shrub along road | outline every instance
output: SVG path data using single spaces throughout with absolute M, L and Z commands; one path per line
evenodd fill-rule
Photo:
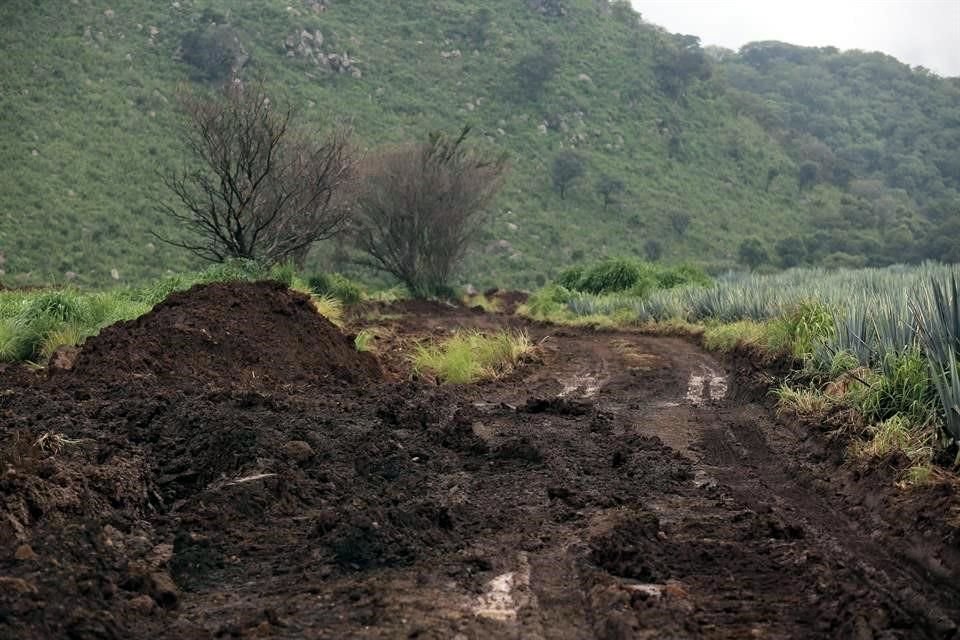
M 347 381 L 341 368 L 349 356 L 337 347 L 337 369 L 290 358 L 298 342 L 282 347 L 290 328 L 283 301 L 274 296 L 268 313 L 251 313 L 256 320 L 223 332 L 214 320 L 237 309 L 189 292 L 125 330 L 166 355 L 168 366 L 180 366 L 165 349 L 203 351 L 186 339 L 226 345 L 268 330 L 274 358 L 318 369 L 298 381 L 269 373 L 271 353 L 244 358 L 244 371 L 226 372 L 219 360 L 215 385 L 203 385 L 201 356 L 189 359 L 192 375 L 162 376 L 150 372 L 115 331 L 108 344 L 124 345 L 109 371 L 92 369 L 81 351 L 76 369 L 34 379 L 8 370 L 1 379 L 5 439 L 19 433 L 23 444 L 53 429 L 85 444 L 5 449 L 1 550 L 0 635 L 14 637 L 237 637 L 338 638 L 954 638 L 960 613 L 957 537 L 946 521 L 957 501 L 948 487 L 899 494 L 882 468 L 855 477 L 809 429 L 776 420 L 769 412 L 753 366 L 746 357 L 720 363 L 684 339 L 544 326 L 437 305 L 403 304 L 370 310 L 350 324 L 375 330 L 381 360 L 397 382 L 377 382 L 364 358 L 365 374 Z M 447 336 L 454 327 L 493 329 L 526 327 L 540 354 L 506 378 L 461 387 L 407 380 L 396 350 L 417 338 Z M 151 320 L 175 312 L 178 325 Z M 290 310 L 303 304 L 291 293 Z M 95 342 L 89 353 L 106 354 Z

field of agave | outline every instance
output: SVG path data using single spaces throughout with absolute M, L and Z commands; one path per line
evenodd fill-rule
M 852 270 L 797 269 L 770 275 L 732 274 L 722 276 L 709 286 L 683 286 L 656 290 L 640 297 L 629 291 L 601 293 L 569 290 L 555 284 L 532 297 L 530 307 L 534 315 L 550 316 L 558 310 L 571 319 L 608 318 L 637 323 L 681 321 L 706 325 L 731 338 L 759 337 L 776 348 L 784 348 L 805 361 L 808 370 L 834 376 L 859 368 L 876 372 L 878 383 L 873 385 L 877 419 L 885 420 L 906 412 L 914 422 L 929 428 L 934 421 L 947 440 L 960 441 L 960 376 L 957 359 L 960 349 L 960 265 L 925 264 L 921 266 Z

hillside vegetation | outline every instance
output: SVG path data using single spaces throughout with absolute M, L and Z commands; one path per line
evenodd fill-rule
M 730 86 L 727 94 L 784 144 L 819 205 L 814 220 L 816 229 L 802 239 L 809 258 L 816 262 L 832 254 L 841 262 L 878 264 L 929 258 L 952 262 L 960 262 L 960 251 L 954 241 L 960 228 L 960 78 L 944 80 L 921 68 L 913 69 L 884 54 L 854 51 L 842 53 L 833 48 L 803 48 L 774 41 L 749 44 L 737 55 L 720 55 L 723 73 Z M 831 184 L 843 190 L 839 201 L 819 185 Z
M 238 68 L 243 78 L 264 78 L 268 89 L 293 101 L 302 123 L 319 130 L 348 121 L 363 149 L 422 139 L 432 130 L 455 131 L 470 124 L 480 145 L 510 154 L 511 172 L 458 282 L 535 287 L 574 262 L 606 253 L 670 262 L 692 261 L 708 269 L 802 263 L 875 264 L 949 256 L 941 232 L 958 221 L 956 175 L 958 83 L 913 70 L 885 57 L 813 52 L 803 66 L 777 56 L 723 55 L 718 63 L 690 36 L 674 36 L 642 21 L 625 3 L 593 0 L 437 0 L 428 7 L 408 2 L 218 0 L 169 2 L 75 0 L 69 3 L 4 2 L 0 10 L 0 42 L 7 54 L 0 63 L 0 101 L 6 124 L 0 155 L 7 169 L 0 181 L 0 265 L 6 283 L 139 281 L 196 265 L 188 255 L 158 242 L 150 232 L 170 230 L 157 204 L 169 200 L 158 174 L 186 164 L 176 93 L 181 84 L 213 86 Z M 307 266 L 314 270 L 355 271 L 342 242 L 318 246 Z M 863 58 L 871 70 L 858 85 L 839 80 Z M 574 167 L 569 182 L 557 180 L 558 156 Z M 917 101 L 918 86 L 930 100 Z

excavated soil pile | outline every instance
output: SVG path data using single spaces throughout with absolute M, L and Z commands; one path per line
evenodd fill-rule
M 239 282 L 202 285 L 174 294 L 141 318 L 109 327 L 84 344 L 74 368 L 75 373 L 86 381 L 112 385 L 127 385 L 133 382 L 186 384 L 209 388 L 233 387 L 256 389 L 274 385 L 323 383 L 333 381 L 358 383 L 380 377 L 379 368 L 373 356 L 356 351 L 351 340 L 313 309 L 307 296 L 291 291 L 279 283 L 266 281 L 254 283 Z

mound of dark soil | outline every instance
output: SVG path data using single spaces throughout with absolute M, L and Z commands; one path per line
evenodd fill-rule
M 74 373 L 85 380 L 111 385 L 141 380 L 205 387 L 261 388 L 287 384 L 312 384 L 333 381 L 356 383 L 380 377 L 379 368 L 373 356 L 356 351 L 351 341 L 332 324 L 314 310 L 307 296 L 288 290 L 284 285 L 274 282 L 233 282 L 196 286 L 186 291 L 174 294 L 141 318 L 109 327 L 85 344 L 75 364 Z

